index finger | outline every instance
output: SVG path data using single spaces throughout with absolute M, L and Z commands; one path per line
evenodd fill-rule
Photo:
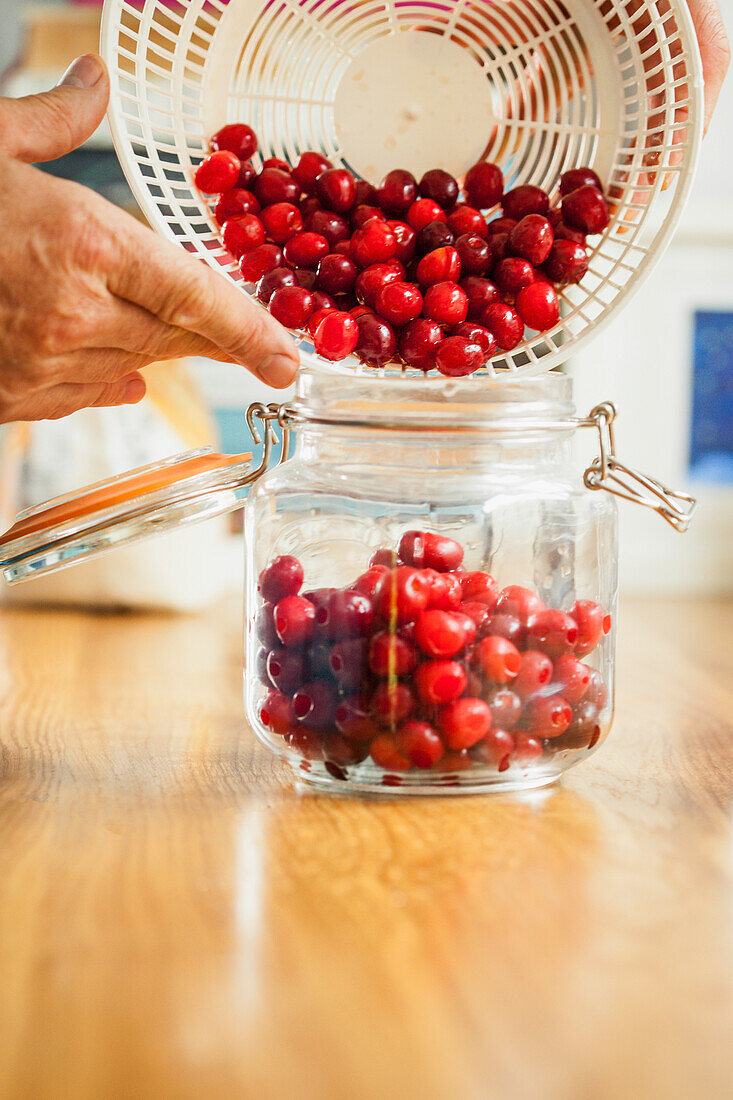
M 129 216 L 120 215 L 123 224 L 111 226 L 116 238 L 116 261 L 108 275 L 108 288 L 115 295 L 144 308 L 169 325 L 198 334 L 217 346 L 229 358 L 245 367 L 267 384 L 276 388 L 285 388 L 293 382 L 299 363 L 299 357 L 293 341 L 284 328 L 265 310 L 240 291 L 228 280 L 175 245 L 164 240 Z

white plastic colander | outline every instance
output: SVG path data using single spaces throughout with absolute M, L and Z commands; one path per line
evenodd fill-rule
M 600 174 L 614 209 L 611 226 L 596 242 L 583 283 L 562 290 L 562 319 L 550 333 L 532 334 L 512 352 L 500 354 L 482 373 L 518 377 L 546 371 L 569 358 L 606 325 L 652 269 L 672 237 L 692 183 L 703 127 L 701 64 L 693 27 L 683 0 L 394 0 L 105 0 L 101 45 L 113 79 L 110 119 L 117 152 L 133 192 L 152 225 L 247 290 L 236 265 L 221 246 L 210 208 L 191 182 L 212 133 L 227 122 L 245 121 L 258 132 L 261 159 L 277 155 L 293 164 L 302 150 L 313 149 L 375 183 L 391 168 L 408 168 L 418 177 L 430 167 L 445 168 L 460 179 L 477 159 L 496 161 L 504 171 L 507 188 L 526 182 L 551 190 L 567 168 L 589 164 Z M 366 370 L 354 358 L 335 365 L 319 359 L 305 337 L 300 346 L 308 364 L 335 371 Z

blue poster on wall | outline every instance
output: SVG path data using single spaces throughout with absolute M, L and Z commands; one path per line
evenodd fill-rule
M 733 311 L 698 311 L 694 314 L 693 337 L 693 385 L 690 445 L 690 474 L 697 479 L 721 483 L 733 483 Z

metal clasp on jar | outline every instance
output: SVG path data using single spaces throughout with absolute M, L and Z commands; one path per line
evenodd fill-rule
M 585 424 L 597 428 L 599 437 L 600 455 L 585 471 L 584 484 L 591 490 L 605 490 L 619 497 L 642 505 L 655 511 L 680 533 L 688 529 L 697 504 L 696 499 L 684 493 L 673 490 L 657 480 L 620 462 L 616 456 L 613 425 L 618 411 L 611 402 L 604 402 L 593 408 Z

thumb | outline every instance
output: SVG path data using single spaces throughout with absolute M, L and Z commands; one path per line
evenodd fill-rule
M 109 78 L 103 60 L 95 54 L 86 54 L 76 59 L 70 66 L 57 86 L 48 92 L 16 99 L 0 98 L 0 151 L 25 162 L 40 162 L 56 159 L 79 147 L 97 128 L 104 116 L 109 98 Z

